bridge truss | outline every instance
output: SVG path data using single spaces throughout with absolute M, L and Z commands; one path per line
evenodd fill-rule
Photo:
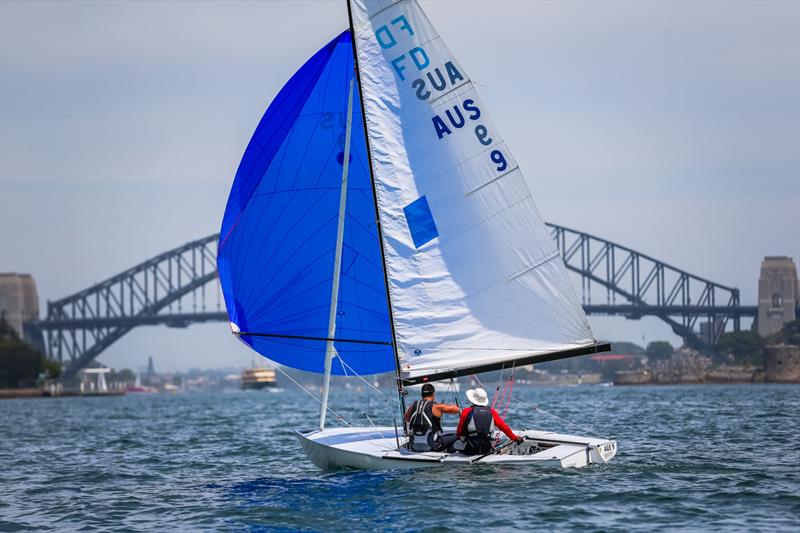
M 168 251 L 75 294 L 49 303 L 46 320 L 30 324 L 32 330 L 46 333 L 48 356 L 66 365 L 64 377 L 69 378 L 136 326 L 157 325 L 185 327 L 193 323 L 228 320 L 222 308 L 216 269 L 216 243 L 219 235 L 214 234 Z M 622 315 L 632 319 L 655 315 L 671 326 L 674 332 L 691 344 L 699 347 L 716 341 L 732 320 L 734 331 L 739 329 L 741 316 L 755 316 L 755 307 L 740 307 L 738 290 L 688 273 L 626 247 L 562 226 L 547 224 L 568 268 L 579 276 L 584 307 L 589 314 Z M 701 317 L 709 325 L 701 337 L 694 330 Z
M 756 307 L 741 307 L 739 290 L 697 276 L 624 246 L 575 230 L 553 224 L 547 224 L 568 269 L 580 275 L 582 302 L 587 314 L 623 315 L 630 319 L 639 319 L 645 316 L 656 316 L 665 322 L 690 345 L 700 348 L 717 342 L 731 320 L 734 331 L 740 331 L 742 315 L 755 316 Z M 699 319 L 705 319 L 699 334 L 695 329 Z
M 192 323 L 211 319 L 205 311 L 208 286 L 217 280 L 216 263 L 216 249 L 217 235 L 211 235 L 168 251 L 75 294 L 53 302 L 48 302 L 46 319 L 38 325 L 47 332 L 47 349 L 49 357 L 66 365 L 64 377 L 69 378 L 99 355 L 104 350 L 136 326 L 151 324 L 163 324 L 173 327 L 185 327 Z M 217 318 L 225 316 L 219 312 L 220 304 L 217 290 Z

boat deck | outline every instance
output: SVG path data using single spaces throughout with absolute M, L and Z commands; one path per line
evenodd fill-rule
M 468 456 L 461 453 L 423 452 L 414 452 L 405 448 L 406 438 L 397 434 L 394 427 L 356 428 L 337 428 L 296 432 L 310 459 L 322 469 L 352 468 L 371 469 L 416 468 L 447 465 L 492 464 L 518 464 L 522 463 L 564 468 L 579 468 L 594 463 L 607 463 L 617 452 L 616 442 L 611 440 L 531 430 L 519 431 L 518 435 L 525 437 L 525 441 L 520 444 L 507 441 L 501 442 L 494 453 L 484 455 Z

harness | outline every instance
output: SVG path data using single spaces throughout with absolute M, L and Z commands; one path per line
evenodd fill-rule
M 441 431 L 434 422 L 435 418 L 432 411 L 433 403 L 429 400 L 417 400 L 414 405 L 414 410 L 409 420 L 409 425 L 411 430 L 411 434 L 409 442 L 409 448 L 414 451 L 421 452 L 425 452 L 433 450 L 436 446 L 436 441 L 439 439 Z

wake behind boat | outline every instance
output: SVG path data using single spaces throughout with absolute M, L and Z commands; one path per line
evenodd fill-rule
M 440 465 L 511 462 L 574 467 L 606 462 L 617 452 L 614 441 L 534 431 L 519 432 L 521 442 L 498 443 L 495 452 L 483 456 L 409 451 L 404 427 L 325 428 L 331 374 L 355 377 L 394 371 L 400 414 L 404 413 L 406 389 L 421 384 L 609 350 L 611 346 L 596 341 L 567 275 L 566 267 L 540 215 L 519 166 L 494 125 L 464 68 L 457 62 L 415 0 L 349 0 L 350 27 L 316 53 L 285 85 L 263 116 L 239 165 L 223 218 L 218 253 L 218 270 L 232 331 L 244 344 L 278 364 L 323 375 L 318 430 L 296 433 L 311 460 L 322 468 L 401 468 Z

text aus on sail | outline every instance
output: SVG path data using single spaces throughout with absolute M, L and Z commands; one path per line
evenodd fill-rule
M 415 46 L 389 61 L 400 80 L 406 82 L 410 79 L 405 75 L 414 68 L 420 74 L 410 84 L 417 98 L 422 101 L 430 99 L 432 95 L 446 92 L 466 80 L 453 61 L 446 61 L 441 65 L 432 65 L 428 55 L 423 46 Z M 477 142 L 484 146 L 492 145 L 493 139 L 488 128 L 480 122 L 481 111 L 474 99 L 466 99 L 432 118 L 432 125 L 439 140 L 468 125 L 474 132 Z M 405 32 L 410 37 L 414 36 L 413 28 L 404 15 L 400 15 L 387 24 L 380 27 L 374 32 L 378 43 L 385 51 L 398 47 L 398 32 Z M 509 166 L 508 160 L 502 150 L 494 149 L 487 154 L 496 167 L 496 172 L 505 172 Z

